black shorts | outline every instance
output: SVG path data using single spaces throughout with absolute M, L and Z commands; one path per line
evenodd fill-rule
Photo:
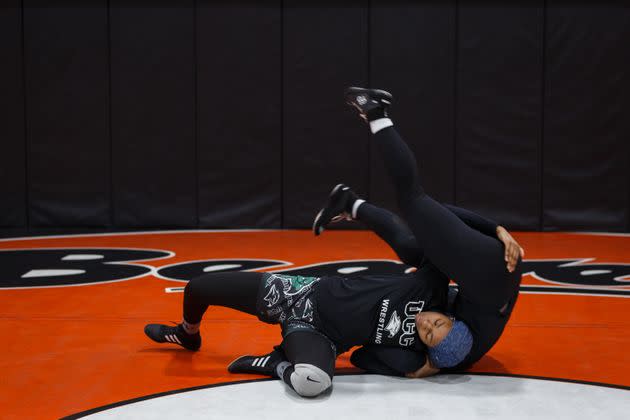
M 263 273 L 257 299 L 257 313 L 260 320 L 267 323 L 283 325 L 291 321 L 297 321 L 305 323 L 314 324 L 314 317 L 316 309 L 316 303 L 314 295 L 315 288 L 320 279 L 316 277 L 293 276 L 270 273 Z
M 335 355 L 337 354 L 337 345 L 328 337 L 322 333 L 316 315 L 317 308 L 316 289 L 321 278 L 314 277 L 294 276 L 270 273 L 263 273 L 257 299 L 257 309 L 258 317 L 261 321 L 272 324 L 280 324 L 282 328 L 282 336 L 285 338 L 295 332 L 306 332 L 320 336 L 325 339 Z

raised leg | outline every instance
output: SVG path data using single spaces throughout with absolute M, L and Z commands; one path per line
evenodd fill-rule
M 508 298 L 513 287 L 505 281 L 508 273 L 503 261 L 502 246 L 499 241 L 469 227 L 450 211 L 427 195 L 421 184 L 415 156 L 394 128 L 393 123 L 387 113 L 393 97 L 379 90 L 356 88 L 349 88 L 346 92 L 346 101 L 359 111 L 360 115 L 368 121 L 381 157 L 396 191 L 403 218 L 413 233 L 419 247 L 436 267 L 459 284 L 461 295 L 476 302 L 498 304 Z
M 511 288 L 504 282 L 507 272 L 503 259 L 502 245 L 499 241 L 471 228 L 446 208 L 427 195 L 421 184 L 414 155 L 393 127 L 388 127 L 375 133 L 374 138 L 396 191 L 403 218 L 413 233 L 419 246 L 435 266 L 459 284 L 461 293 L 479 302 L 497 303 L 509 295 Z

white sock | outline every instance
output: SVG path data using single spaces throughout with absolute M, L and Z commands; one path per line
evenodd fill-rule
M 195 324 L 191 324 L 189 323 L 185 320 L 182 321 L 182 326 L 186 333 L 190 335 L 197 334 L 199 331 L 200 327 L 200 323 Z
M 389 118 L 380 118 L 369 122 L 370 128 L 372 133 L 375 134 L 379 131 L 380 131 L 388 127 L 394 126 L 393 125 L 393 121 Z
M 357 213 L 360 206 L 362 204 L 366 201 L 362 199 L 357 199 L 354 203 L 352 207 L 351 215 L 353 219 L 357 219 Z

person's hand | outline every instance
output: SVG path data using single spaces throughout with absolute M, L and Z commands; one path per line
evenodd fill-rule
M 518 261 L 519 255 L 522 259 L 525 254 L 524 250 L 505 228 L 498 226 L 496 230 L 497 236 L 500 241 L 504 244 L 504 258 L 507 264 L 507 268 L 509 272 L 513 272 L 515 268 Z
M 441 370 L 433 367 L 430 362 L 428 356 L 424 365 L 419 369 L 413 372 L 410 372 L 404 375 L 408 378 L 422 378 L 434 375 L 438 373 Z

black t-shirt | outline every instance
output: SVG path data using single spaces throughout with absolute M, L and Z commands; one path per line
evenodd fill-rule
M 454 315 L 459 320 L 464 321 L 469 328 L 473 337 L 473 345 L 470 352 L 462 362 L 455 367 L 440 369 L 444 372 L 459 372 L 468 368 L 490 350 L 499 338 L 504 329 L 518 298 L 519 284 L 522 270 L 520 263 L 514 272 L 509 274 L 505 280 L 511 284 L 514 290 L 511 298 L 506 301 L 504 306 L 496 308 L 490 305 L 483 305 L 469 301 L 464 294 L 458 293 L 451 287 L 447 312 Z M 353 353 L 351 361 L 354 365 L 373 373 L 404 376 L 405 373 L 412 372 L 420 368 L 425 362 L 425 353 L 411 348 L 389 347 L 374 345 L 366 345 Z
M 445 311 L 447 304 L 448 278 L 429 263 L 414 273 L 401 275 L 357 275 L 349 277 L 329 276 L 321 278 L 315 292 L 317 301 L 317 323 L 322 332 L 336 343 L 339 355 L 353 346 L 370 344 L 399 347 L 415 350 L 426 350 L 416 331 L 415 316 L 419 311 Z
M 500 307 L 478 303 L 466 298 L 465 293 L 459 292 L 451 310 L 456 319 L 463 321 L 470 329 L 473 339 L 473 344 L 470 352 L 462 362 L 453 368 L 443 369 L 445 372 L 458 371 L 466 369 L 488 352 L 499 339 L 509 319 L 518 297 L 520 282 L 522 275 L 522 264 L 519 263 L 514 271 L 506 275 L 503 281 L 512 288 L 511 297 Z
M 458 293 L 451 305 L 447 305 L 447 311 L 458 319 L 466 323 L 470 330 L 473 337 L 473 345 L 469 354 L 460 364 L 452 368 L 441 369 L 446 372 L 457 371 L 468 368 L 471 364 L 480 359 L 498 340 L 509 318 L 517 299 L 522 270 L 521 263 L 514 272 L 506 275 L 500 279 L 512 288 L 511 298 L 496 307 L 467 299 L 466 293 Z M 403 375 L 408 372 L 414 371 L 425 363 L 425 355 L 423 351 L 415 351 L 411 348 L 401 347 L 387 347 L 368 343 L 353 353 L 351 360 L 353 364 L 370 372 L 392 375 Z M 445 206 L 470 227 L 491 237 L 496 238 L 497 223 L 482 217 L 470 211 L 452 206 Z

